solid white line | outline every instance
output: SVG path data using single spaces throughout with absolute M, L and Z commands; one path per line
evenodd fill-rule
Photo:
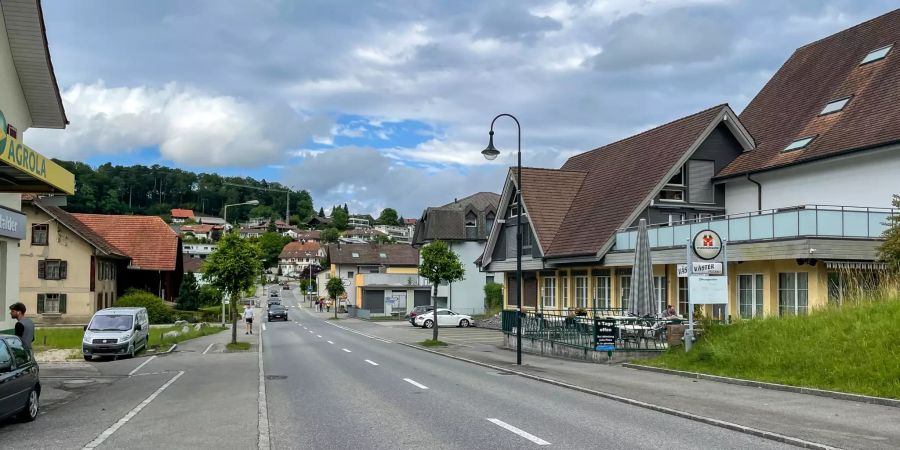
M 142 402 L 130 411 L 123 417 L 114 424 L 104 431 L 92 441 L 85 445 L 82 449 L 94 449 L 100 445 L 120 428 L 135 416 L 161 393 L 185 373 L 184 371 L 181 371 L 164 384 Z
M 413 380 L 408 378 L 404 378 L 403 380 L 415 386 L 420 388 L 421 389 L 426 390 L 430 389 L 428 387 Z
M 156 358 L 156 355 L 150 357 L 149 358 L 134 369 L 127 375 L 131 376 L 133 375 L 137 372 L 145 365 L 149 363 L 151 361 Z
M 351 350 L 344 348 L 342 348 L 343 351 L 349 353 L 351 353 Z
M 262 330 L 265 331 L 267 330 L 266 325 L 267 324 L 262 324 Z
M 269 434 L 269 427 L 267 409 L 267 402 L 264 367 L 263 360 L 263 338 L 261 333 L 258 337 L 258 360 L 259 372 L 258 407 L 258 450 L 270 450 L 271 446 Z
M 364 361 L 374 366 L 378 366 L 379 364 L 367 359 Z
M 334 344 L 334 342 L 329 340 L 330 341 L 326 341 L 330 344 Z
M 516 434 L 529 440 L 538 445 L 550 445 L 550 443 L 538 437 L 524 431 L 518 428 L 508 424 L 498 419 L 492 418 L 487 418 L 487 420 L 503 428 Z
M 211 343 L 204 351 L 202 354 L 204 354 L 204 355 L 208 353 L 210 349 L 214 346 L 214 343 Z

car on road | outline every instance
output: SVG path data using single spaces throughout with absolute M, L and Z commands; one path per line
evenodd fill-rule
M 268 308 L 270 308 L 276 305 L 279 306 L 281 306 L 282 305 L 280 299 L 278 298 L 271 298 L 268 300 L 267 307 Z
M 473 322 L 472 317 L 470 316 L 456 313 L 448 309 L 440 308 L 437 311 L 437 321 L 439 327 L 446 327 L 448 326 L 461 327 L 465 328 L 470 326 Z M 414 320 L 416 326 L 420 326 L 424 328 L 432 328 L 434 325 L 434 312 L 432 311 L 423 314 L 417 315 Z
M 91 361 L 95 355 L 100 356 L 128 356 L 133 357 L 140 350 L 146 348 L 149 334 L 149 317 L 146 308 L 140 307 L 114 307 L 100 310 L 96 312 L 84 329 L 82 345 L 82 353 L 85 361 Z
M 274 320 L 279 319 L 284 321 L 288 321 L 288 314 L 287 309 L 283 306 L 279 304 L 275 304 L 270 306 L 268 310 L 268 321 L 270 322 Z
M 278 290 L 273 290 L 269 292 L 269 297 L 272 298 L 274 297 L 275 298 L 279 297 L 280 295 Z
M 39 377 L 39 368 L 35 360 L 17 336 L 5 336 L 0 336 L 0 421 L 13 416 L 22 421 L 32 421 L 37 417 L 39 410 L 39 399 L 41 392 L 41 385 Z
M 405 315 L 405 319 L 409 321 L 411 325 L 416 326 L 415 321 L 415 317 L 419 315 L 424 314 L 433 310 L 433 306 L 429 305 L 423 305 L 415 307 L 409 312 Z
M 284 283 L 282 286 L 282 290 L 290 290 L 290 287 L 288 283 Z

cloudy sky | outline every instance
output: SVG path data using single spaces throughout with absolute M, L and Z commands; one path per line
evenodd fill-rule
M 65 130 L 30 130 L 25 140 L 47 155 L 97 164 L 158 164 L 273 180 L 311 191 L 317 207 L 347 202 L 353 212 L 377 212 L 390 205 L 408 217 L 417 217 L 425 206 L 442 204 L 477 191 L 499 191 L 507 166 L 515 164 L 516 124 L 501 119 L 496 126 L 496 143 L 504 155 L 489 164 L 481 156 L 492 116 L 505 111 L 516 115 L 522 124 L 523 161 L 528 166 L 558 167 L 570 156 L 726 101 L 739 112 L 797 47 L 891 10 L 895 1 L 817 0 L 684 0 L 454 1 L 268 0 L 154 0 L 42 0 L 54 66 L 71 125 Z

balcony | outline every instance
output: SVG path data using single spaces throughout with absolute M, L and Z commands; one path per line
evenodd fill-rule
M 715 231 L 725 240 L 732 243 L 814 237 L 829 238 L 880 239 L 888 226 L 888 218 L 893 215 L 900 215 L 899 209 L 817 205 L 804 205 L 795 207 L 751 212 L 727 216 L 722 216 L 675 225 L 661 224 L 648 226 L 648 237 L 651 248 L 683 247 L 697 232 L 707 229 Z M 636 243 L 636 226 L 617 232 L 613 251 L 633 251 Z

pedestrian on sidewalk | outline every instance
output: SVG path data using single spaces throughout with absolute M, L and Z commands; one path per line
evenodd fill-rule
M 243 316 L 246 324 L 246 329 L 245 334 L 252 334 L 253 312 L 253 308 L 249 305 L 245 305 L 245 308 Z
M 17 302 L 9 306 L 10 318 L 17 320 L 14 329 L 15 335 L 21 339 L 25 348 L 32 354 L 32 343 L 34 340 L 34 325 L 31 319 L 25 317 L 26 311 L 26 307 L 22 302 Z

